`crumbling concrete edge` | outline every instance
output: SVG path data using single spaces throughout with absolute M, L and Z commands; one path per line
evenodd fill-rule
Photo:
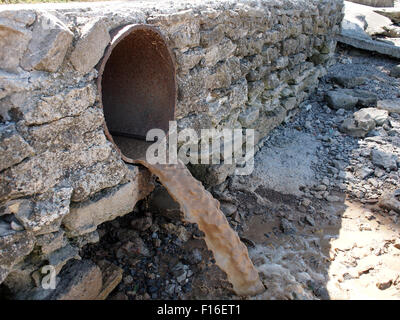
M 363 39 L 345 36 L 341 35 L 337 35 L 336 38 L 337 41 L 356 48 L 370 51 L 379 53 L 400 59 L 400 47 L 395 46 L 391 45 L 381 42 L 373 40 Z

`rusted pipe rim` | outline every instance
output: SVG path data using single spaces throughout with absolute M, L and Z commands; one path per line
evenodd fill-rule
M 134 164 L 135 162 L 135 160 L 128 157 L 124 155 L 118 146 L 115 142 L 107 127 L 107 126 L 104 120 L 103 127 L 105 135 L 107 138 L 114 146 L 120 155 L 122 160 L 127 163 Z
M 98 71 L 97 85 L 100 90 L 101 88 L 101 84 L 103 72 L 107 61 L 111 55 L 112 51 L 120 41 L 121 41 L 129 35 L 135 30 L 150 30 L 157 34 L 161 38 L 165 44 L 166 49 L 169 51 L 169 57 L 172 61 L 172 62 L 175 67 L 175 61 L 174 56 L 169 48 L 166 44 L 167 42 L 165 38 L 157 28 L 151 25 L 139 24 L 132 24 L 124 26 L 114 29 L 110 32 L 111 40 L 109 44 L 106 48 L 103 56 L 97 65 L 96 68 Z M 174 70 L 174 78 L 175 76 L 175 68 Z M 101 99 L 101 93 L 100 96 Z
M 175 67 L 175 61 L 165 39 L 158 29 L 150 25 L 137 24 L 124 26 L 113 30 L 110 35 L 112 39 L 106 49 L 103 57 L 97 65 L 98 72 L 97 85 L 99 92 L 100 104 L 103 109 L 105 118 L 104 127 L 105 135 L 118 149 L 124 161 L 132 163 L 132 159 L 123 155 L 113 138 L 112 134 L 138 138 L 144 138 L 148 130 L 158 128 L 168 131 L 168 122 L 175 119 L 175 113 L 177 94 Z

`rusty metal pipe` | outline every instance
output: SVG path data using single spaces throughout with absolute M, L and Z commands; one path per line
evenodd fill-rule
M 177 95 L 175 75 L 175 62 L 163 36 L 155 27 L 148 25 L 128 25 L 111 31 L 112 40 L 106 49 L 104 55 L 97 68 L 99 73 L 97 84 L 100 95 L 100 102 L 103 107 L 108 137 L 113 143 L 112 135 L 132 137 L 144 139 L 149 129 L 158 128 L 168 132 L 168 122 L 175 118 L 176 99 Z

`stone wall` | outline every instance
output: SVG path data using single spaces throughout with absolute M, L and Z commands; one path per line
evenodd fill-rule
M 50 263 L 59 272 L 74 259 L 79 258 L 79 247 L 98 240 L 96 229 L 99 224 L 130 212 L 138 201 L 152 191 L 151 177 L 144 169 L 124 163 L 114 145 L 108 141 L 104 133 L 104 118 L 96 85 L 97 65 L 110 41 L 110 31 L 126 24 L 151 24 L 159 28 L 175 58 L 178 89 L 176 115 L 179 127 L 210 128 L 255 128 L 257 142 L 285 119 L 315 88 L 333 54 L 336 45 L 334 38 L 342 18 L 342 0 L 227 1 L 191 1 L 160 2 L 95 3 L 0 6 L 0 282 L 18 294 L 40 285 L 40 267 Z M 216 185 L 224 181 L 234 167 L 222 165 L 199 167 L 193 171 L 208 185 Z

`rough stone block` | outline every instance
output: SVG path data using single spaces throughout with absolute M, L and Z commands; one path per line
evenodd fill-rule
M 30 146 L 18 133 L 12 123 L 7 125 L 0 125 L 0 171 L 10 167 L 21 162 L 26 158 L 33 155 L 34 153 L 33 149 Z
M 69 213 L 69 207 L 71 196 L 73 189 L 71 188 L 59 187 L 61 188 L 53 188 L 46 193 L 38 196 L 31 201 L 30 205 L 22 207 L 23 209 L 16 211 L 14 214 L 24 227 L 25 229 L 33 232 L 36 234 L 44 234 L 58 231 L 63 217 Z
M 0 70 L 0 99 L 1 99 L 12 93 L 24 91 L 24 90 L 29 89 L 30 86 L 28 78 L 28 74 L 23 74 L 22 76 L 17 74 L 5 72 Z
M 227 59 L 227 58 L 231 57 L 236 48 L 236 45 L 230 40 L 226 38 L 219 43 L 213 46 L 206 49 L 206 52 L 204 58 L 204 64 L 207 66 L 211 66 L 215 65 L 218 61 L 222 61 Z
M 220 24 L 211 30 L 203 31 L 201 33 L 200 44 L 204 47 L 208 47 L 220 43 L 224 37 L 225 33 L 225 29 L 224 25 Z
M 135 177 L 133 180 L 122 186 L 107 190 L 84 202 L 76 204 L 72 204 L 70 212 L 63 221 L 63 224 L 72 235 L 79 235 L 91 232 L 96 230 L 97 226 L 105 221 L 109 221 L 132 211 L 136 203 L 146 194 L 150 187 L 146 185 L 140 176 L 143 173 L 140 173 L 138 167 L 133 174 Z
M 384 100 L 378 100 L 377 103 L 377 107 L 378 109 L 382 109 L 392 113 L 400 113 L 400 99 L 386 99 Z
M 98 263 L 102 273 L 102 283 L 103 285 L 101 290 L 95 299 L 98 300 L 105 300 L 108 296 L 122 280 L 123 273 L 123 269 L 105 260 Z
M 100 268 L 95 264 L 89 260 L 73 260 L 67 264 L 59 275 L 55 290 L 49 290 L 39 289 L 28 297 L 31 299 L 48 300 L 94 300 L 99 294 L 102 288 L 102 274 Z
M 57 274 L 60 272 L 63 267 L 69 260 L 74 259 L 80 259 L 79 253 L 79 249 L 68 244 L 67 245 L 51 253 L 47 258 L 49 265 L 50 265 L 54 267 Z
M 65 233 L 63 230 L 59 230 L 59 231 L 52 233 L 42 235 L 37 237 L 37 241 L 36 243 L 39 248 L 40 246 L 41 253 L 45 256 L 46 256 L 55 251 L 63 247 L 67 244 L 67 241 L 65 237 Z
M 46 13 L 41 13 L 38 17 L 34 25 L 33 30 L 32 39 L 29 44 L 28 49 L 23 58 L 21 64 L 24 69 L 28 71 L 33 69 L 51 72 L 56 72 L 62 64 L 66 53 L 72 41 L 73 37 L 72 33 L 65 24 L 54 16 Z
M 18 263 L 34 249 L 35 239 L 32 233 L 25 231 L 20 232 L 13 232 L 10 234 L 4 236 L 0 236 L 0 283 L 4 280 L 11 269 L 14 265 Z
M 94 104 L 96 97 L 96 92 L 93 86 L 89 85 L 82 88 L 76 88 L 48 97 L 42 97 L 35 107 L 28 111 L 24 116 L 27 125 L 39 125 L 61 119 L 61 118 L 75 116 L 81 114 L 85 109 Z
M 111 40 L 109 33 L 105 24 L 102 20 L 98 20 L 93 23 L 88 24 L 83 28 L 81 37 L 78 40 L 72 53 L 70 58 L 71 62 L 76 70 L 84 74 L 88 73 L 99 61 L 103 55 L 105 49 Z
M 258 119 L 260 111 L 260 108 L 256 107 L 248 107 L 244 112 L 240 114 L 238 119 L 242 126 L 246 128 L 247 127 L 253 123 Z
M 377 7 L 394 7 L 394 0 L 350 0 L 348 1 L 352 2 L 368 6 Z
M 13 19 L 8 18 L 0 16 L 0 68 L 9 72 L 17 72 L 19 67 L 20 61 L 32 37 L 32 33 L 30 30 L 26 29 L 24 24 L 18 22 Z M 11 51 L 14 54 L 10 54 Z

